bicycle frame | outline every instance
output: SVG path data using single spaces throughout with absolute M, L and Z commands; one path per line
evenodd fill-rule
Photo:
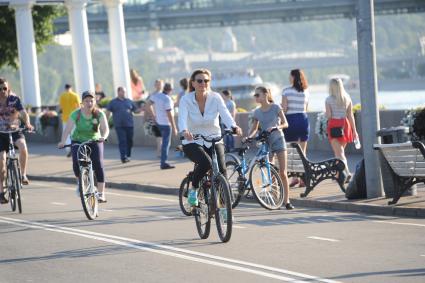
M 89 172 L 90 180 L 90 186 L 89 193 L 95 193 L 94 175 L 94 171 L 92 166 L 92 162 L 90 157 L 91 153 L 91 148 L 87 145 L 92 142 L 94 141 L 87 141 L 80 144 L 76 144 L 74 145 L 76 146 L 78 145 L 77 158 L 79 163 L 80 171 L 81 172 L 82 172 L 82 168 L 88 168 Z

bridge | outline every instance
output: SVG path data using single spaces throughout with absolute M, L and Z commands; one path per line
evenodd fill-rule
M 125 27 L 127 31 L 134 30 L 168 30 L 192 28 L 215 27 L 266 23 L 322 20 L 344 18 L 356 18 L 358 0 L 234 0 L 200 0 L 196 1 L 182 0 L 164 0 L 150 1 L 144 4 L 140 1 L 131 1 L 123 6 L 125 18 Z M 374 0 L 375 15 L 425 12 L 425 0 Z M 87 8 L 89 29 L 93 32 L 106 33 L 108 29 L 108 25 L 106 9 L 97 2 L 91 2 Z M 55 20 L 56 33 L 63 33 L 68 31 L 68 17 L 63 17 Z

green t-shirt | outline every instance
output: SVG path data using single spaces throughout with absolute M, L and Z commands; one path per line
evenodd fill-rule
M 100 122 L 103 116 L 106 120 L 104 111 L 98 110 L 97 118 L 93 117 L 91 114 L 90 117 L 86 118 L 83 113 L 80 113 L 79 121 L 77 123 L 77 118 L 81 109 L 78 109 L 70 114 L 70 119 L 74 120 L 75 126 L 73 133 L 72 131 L 71 138 L 72 141 L 83 142 L 90 140 L 97 140 L 101 137 L 100 132 Z M 93 131 L 93 125 L 99 123 L 98 131 Z

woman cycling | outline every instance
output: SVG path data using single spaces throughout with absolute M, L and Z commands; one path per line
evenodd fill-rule
M 192 161 L 197 164 L 193 173 L 192 188 L 189 189 L 188 201 L 190 205 L 196 206 L 198 201 L 197 196 L 200 180 L 207 172 L 211 167 L 212 163 L 211 158 L 211 143 L 206 142 L 201 139 L 193 140 L 193 134 L 215 137 L 221 136 L 221 132 L 219 122 L 219 114 L 223 123 L 229 128 L 235 129 L 237 134 L 241 135 L 242 131 L 237 125 L 227 109 L 221 96 L 217 93 L 210 90 L 211 72 L 206 69 L 199 69 L 194 71 L 189 80 L 190 93 L 186 94 L 180 101 L 179 108 L 178 126 L 180 131 L 184 138 L 183 142 L 183 150 L 186 156 Z M 224 154 L 224 147 L 222 143 L 216 143 L 216 150 L 220 172 L 224 175 L 226 174 Z
M 273 155 L 276 153 L 279 165 L 279 171 L 284 187 L 284 200 L 285 208 L 289 210 L 294 208 L 289 201 L 289 190 L 287 174 L 287 161 L 286 144 L 282 130 L 289 127 L 284 114 L 280 106 L 274 103 L 270 90 L 264 87 L 260 86 L 255 89 L 255 93 L 254 96 L 256 101 L 261 106 L 254 110 L 253 115 L 253 125 L 247 138 L 253 138 L 257 132 L 259 124 L 263 131 L 267 131 L 271 133 L 268 139 L 271 155 L 271 162 L 273 162 Z
M 82 95 L 82 104 L 81 108 L 74 111 L 70 116 L 62 135 L 61 141 L 58 145 L 59 148 L 63 148 L 65 144 L 67 136 L 72 132 L 71 137 L 71 144 L 79 144 L 88 141 L 99 141 L 88 144 L 91 149 L 91 158 L 97 182 L 97 186 L 99 194 L 99 202 L 106 202 L 105 191 L 104 169 L 103 166 L 103 154 L 104 148 L 103 143 L 109 135 L 109 129 L 105 114 L 101 110 L 96 107 L 96 101 L 94 92 L 86 91 Z M 79 175 L 78 152 L 78 146 L 71 146 L 72 153 L 73 169 L 75 175 L 78 179 Z

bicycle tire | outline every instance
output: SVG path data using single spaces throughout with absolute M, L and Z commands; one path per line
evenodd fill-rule
M 236 208 L 238 204 L 239 204 L 244 193 L 244 184 L 238 180 L 244 179 L 241 173 L 237 168 L 238 168 L 239 164 L 233 160 L 230 160 L 226 162 L 227 179 L 230 187 L 230 188 L 232 204 L 232 208 Z
M 202 188 L 199 189 L 198 200 L 198 205 L 194 210 L 195 220 L 198 233 L 199 237 L 202 239 L 206 239 L 209 237 L 211 225 L 210 211 L 209 210 L 210 206 L 208 202 L 208 189 Z
M 191 177 L 187 176 L 182 180 L 179 191 L 179 202 L 180 208 L 183 214 L 187 216 L 192 216 L 192 207 L 189 205 L 187 196 L 190 184 L 190 178 Z
M 19 163 L 17 160 L 15 163 L 14 169 L 16 178 L 14 179 L 15 181 L 16 197 L 18 209 L 19 213 L 22 213 L 22 202 L 21 195 L 22 181 L 20 171 Z
M 91 183 L 90 180 L 90 176 L 88 168 L 85 167 L 81 167 L 79 179 L 79 187 L 80 197 L 84 212 L 86 216 L 89 220 L 94 220 L 98 215 L 98 201 L 97 197 L 95 193 L 96 190 L 93 190 L 93 192 L 87 192 Z
M 229 184 L 227 180 L 224 176 L 220 174 L 214 178 L 213 200 L 215 209 L 214 214 L 215 212 L 216 224 L 217 228 L 219 237 L 222 242 L 227 242 L 230 240 L 232 233 L 233 220 L 232 211 L 232 204 L 231 200 Z
M 267 172 L 263 172 L 267 170 L 266 165 L 258 162 L 256 162 L 250 171 L 249 179 L 253 194 L 259 203 L 262 207 L 271 210 L 275 210 L 280 208 L 283 202 L 284 198 L 284 193 L 283 184 L 279 174 L 274 167 L 270 166 L 270 172 L 272 180 L 272 185 L 264 185 L 264 183 L 270 183 Z M 253 176 L 257 171 L 261 172 L 260 176 Z M 270 188 L 268 191 L 265 189 Z
M 9 196 L 9 200 L 11 208 L 12 212 L 16 211 L 17 198 L 15 185 L 14 178 L 14 172 L 13 168 L 14 166 L 14 162 L 10 162 L 10 163 L 7 170 L 7 184 Z

